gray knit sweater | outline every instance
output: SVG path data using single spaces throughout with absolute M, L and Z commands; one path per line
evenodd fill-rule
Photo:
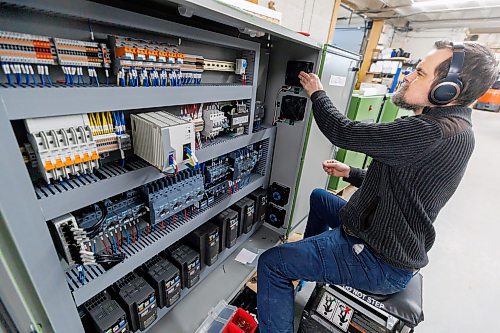
M 417 269 L 425 266 L 428 262 L 427 254 L 436 239 L 433 224 L 439 212 L 453 194 L 461 180 L 474 147 L 474 139 L 471 122 L 471 109 L 461 106 L 426 108 L 422 115 L 413 116 L 382 124 L 351 121 L 337 110 L 324 91 L 317 91 L 312 96 L 314 117 L 322 133 L 336 146 L 350 150 L 361 152 L 373 157 L 373 161 L 368 170 L 352 169 L 348 181 L 360 187 L 340 213 L 343 224 L 355 236 L 363 240 L 379 258 L 396 267 L 408 269 Z

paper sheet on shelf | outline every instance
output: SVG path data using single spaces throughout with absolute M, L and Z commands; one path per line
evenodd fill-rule
M 245 248 L 243 248 L 238 254 L 235 258 L 235 260 L 241 263 L 245 264 L 249 264 L 253 262 L 258 255 L 258 254 L 248 250 Z

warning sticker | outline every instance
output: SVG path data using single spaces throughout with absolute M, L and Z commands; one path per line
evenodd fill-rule
M 345 332 L 347 332 L 351 319 L 353 315 L 354 311 L 352 308 L 345 304 L 339 301 L 338 300 L 338 305 L 335 311 L 335 313 L 332 319 L 333 324 L 340 328 L 341 329 Z
M 324 293 L 324 294 L 321 300 L 316 309 L 317 313 L 318 313 L 325 318 L 332 322 L 333 322 L 332 318 L 335 312 L 338 302 L 335 297 L 334 297 L 328 293 Z

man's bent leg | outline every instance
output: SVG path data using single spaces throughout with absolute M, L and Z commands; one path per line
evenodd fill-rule
M 401 290 L 411 277 L 411 273 L 391 268 L 376 258 L 367 247 L 353 246 L 359 243 L 356 239 L 345 235 L 341 227 L 298 242 L 288 243 L 270 249 L 261 255 L 258 264 L 258 294 L 257 303 L 260 333 L 293 333 L 294 296 L 292 280 L 300 279 L 335 284 L 346 285 L 366 291 L 378 294 L 390 294 Z
M 310 209 L 304 237 L 305 238 L 318 235 L 328 230 L 336 228 L 341 225 L 339 214 L 340 209 L 347 203 L 345 200 L 323 189 L 314 189 L 310 196 Z

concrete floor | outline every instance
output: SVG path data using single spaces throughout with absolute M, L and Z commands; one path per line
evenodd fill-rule
M 499 328 L 492 325 L 500 314 L 500 114 L 476 110 L 472 113 L 476 142 L 475 150 L 463 179 L 455 194 L 441 212 L 435 223 L 437 237 L 434 246 L 429 253 L 430 264 L 421 271 L 424 277 L 424 306 L 425 320 L 414 330 L 418 333 L 499 332 Z M 296 328 L 300 319 L 301 310 L 307 301 L 314 285 L 308 282 L 303 291 L 298 293 L 296 300 Z

